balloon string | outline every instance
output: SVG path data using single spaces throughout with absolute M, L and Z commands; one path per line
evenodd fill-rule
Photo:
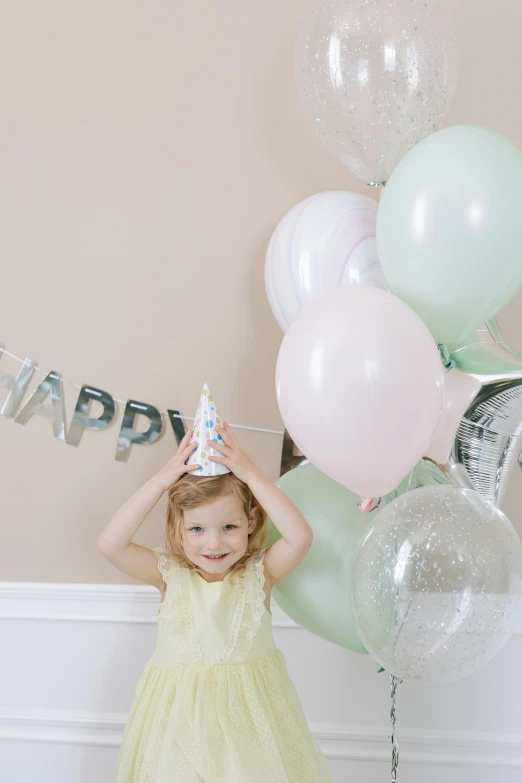
M 391 682 L 391 705 L 390 714 L 392 725 L 391 741 L 392 745 L 392 754 L 391 777 L 392 783 L 396 783 L 397 779 L 397 774 L 399 762 L 399 747 L 396 738 L 396 695 L 397 689 L 402 680 L 391 674 L 390 676 Z

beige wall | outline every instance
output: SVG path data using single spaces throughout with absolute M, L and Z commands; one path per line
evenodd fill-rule
M 4 5 L 0 29 L 2 118 L 0 125 L 0 196 L 2 269 L 0 339 L 12 353 L 35 359 L 43 370 L 55 369 L 76 383 L 90 383 L 122 399 L 133 398 L 193 415 L 203 382 L 208 382 L 224 417 L 233 422 L 282 429 L 274 391 L 274 370 L 281 334 L 271 314 L 264 291 L 263 258 L 272 231 L 283 214 L 304 197 L 328 189 L 354 190 L 377 197 L 322 147 L 301 113 L 293 83 L 291 50 L 306 0 L 205 0 L 199 3 L 181 2 L 32 0 Z M 134 447 L 127 465 L 114 461 L 121 409 L 116 423 L 103 433 L 86 432 L 77 449 L 53 439 L 50 423 L 36 416 L 24 427 L 0 416 L 1 510 L 0 579 L 38 581 L 133 582 L 103 560 L 96 549 L 96 537 L 120 504 L 169 459 L 176 443 L 170 431 L 151 447 Z M 519 103 L 521 5 L 508 0 L 460 0 L 452 6 L 462 56 L 458 96 L 445 124 L 477 123 L 501 132 L 522 149 L 522 116 Z M 246 448 L 272 478 L 277 477 L 281 445 L 278 435 L 240 434 Z M 510 345 L 522 351 L 521 293 L 500 316 L 499 322 Z M 161 501 L 141 529 L 135 541 L 151 546 L 163 543 L 164 505 Z M 505 508 L 518 523 L 522 477 L 517 473 Z M 66 387 L 67 420 L 72 415 L 77 389 Z M 19 365 L 3 357 L 0 368 L 14 373 Z

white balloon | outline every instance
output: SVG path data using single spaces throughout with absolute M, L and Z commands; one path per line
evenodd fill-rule
M 357 193 L 341 191 L 327 191 L 310 197 L 294 206 L 279 223 L 270 241 L 267 252 L 265 270 L 265 284 L 270 306 L 282 330 L 286 331 L 303 306 L 321 294 L 339 285 L 364 284 L 389 290 L 380 266 L 375 237 L 378 202 Z

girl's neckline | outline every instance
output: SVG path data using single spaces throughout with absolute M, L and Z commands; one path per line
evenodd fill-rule
M 203 582 L 203 583 L 208 585 L 213 584 L 223 584 L 231 574 L 229 571 L 222 580 L 216 580 L 212 582 L 208 582 L 203 578 L 199 572 L 194 569 L 190 570 L 195 574 L 199 581 Z M 271 618 L 272 616 L 272 611 L 267 607 L 265 602 L 263 602 L 264 610 Z
M 199 580 L 205 584 L 211 585 L 212 584 L 223 584 L 228 577 L 229 577 L 231 572 L 228 572 L 223 579 L 219 580 L 214 580 L 210 582 L 204 579 L 201 575 L 196 569 L 192 568 L 191 571 L 197 576 Z

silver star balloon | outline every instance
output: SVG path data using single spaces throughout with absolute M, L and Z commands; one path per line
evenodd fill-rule
M 463 345 L 451 345 L 441 346 L 441 353 L 446 360 L 447 366 L 453 366 L 481 380 L 481 388 L 462 418 L 456 434 L 452 452 L 443 469 L 458 485 L 474 489 L 497 506 L 502 504 L 509 479 L 519 458 L 522 432 L 522 356 L 505 344 L 494 318 L 478 330 L 473 339 Z

